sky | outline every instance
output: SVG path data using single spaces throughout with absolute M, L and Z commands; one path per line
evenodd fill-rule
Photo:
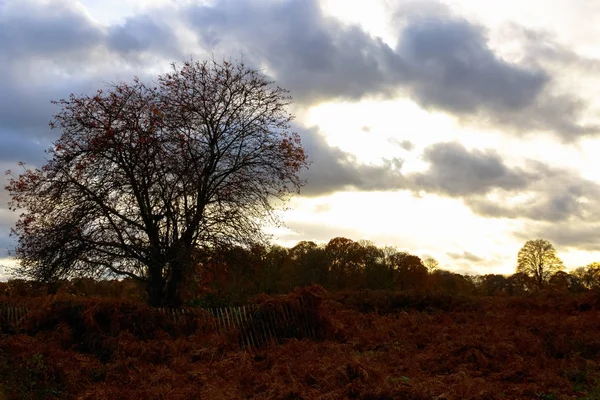
M 379 246 L 392 245 L 422 257 L 436 257 L 442 268 L 465 274 L 514 273 L 518 251 L 527 240 L 543 238 L 552 242 L 568 270 L 600 260 L 600 103 L 595 96 L 600 88 L 600 25 L 589 22 L 600 18 L 600 2 L 593 0 L 508 0 L 498 1 L 446 0 L 214 0 L 0 0 L 0 170 L 15 169 L 19 160 L 35 168 L 45 164 L 45 151 L 60 134 L 49 130 L 48 121 L 60 110 L 49 101 L 94 92 L 110 83 L 131 81 L 135 75 L 148 82 L 170 69 L 170 63 L 212 58 L 242 60 L 291 91 L 294 102 L 290 110 L 296 117 L 293 128 L 301 137 L 312 167 L 302 175 L 307 181 L 300 195 L 293 198 L 283 216 L 286 227 L 272 230 L 277 242 L 289 247 L 302 240 L 325 242 L 337 236 L 370 240 Z M 8 211 L 5 174 L 0 175 L 0 264 L 14 265 L 7 255 L 16 242 L 8 235 L 19 214 Z M 6 271 L 0 266 L 0 279 L 6 279 Z

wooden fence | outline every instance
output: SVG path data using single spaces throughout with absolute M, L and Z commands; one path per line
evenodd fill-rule
M 28 312 L 28 308 L 25 306 L 0 306 L 0 333 L 4 333 L 16 328 L 18 329 L 21 322 Z
M 213 325 L 215 330 L 222 333 L 233 330 L 238 333 L 239 343 L 242 347 L 252 349 L 267 343 L 281 343 L 283 339 L 296 338 L 304 338 L 315 339 L 318 335 L 318 323 L 313 304 L 307 304 L 301 299 L 293 302 L 259 305 L 253 304 L 242 306 L 206 309 L 214 317 L 209 321 L 202 321 Z M 29 311 L 25 306 L 0 306 L 0 333 L 19 332 L 21 323 Z M 195 308 L 174 309 L 170 308 L 159 308 L 158 311 L 166 314 L 175 321 L 182 316 L 189 313 L 194 314 Z M 196 314 L 197 319 L 204 317 Z

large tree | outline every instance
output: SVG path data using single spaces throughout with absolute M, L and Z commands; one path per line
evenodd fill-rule
M 101 277 L 113 275 L 130 277 L 146 283 L 149 303 L 155 306 L 178 304 L 178 288 L 192 267 L 195 250 L 220 245 L 247 245 L 264 240 L 261 228 L 266 218 L 276 222 L 276 205 L 300 189 L 302 183 L 297 174 L 308 165 L 298 135 L 289 131 L 292 116 L 286 111 L 291 100 L 287 91 L 274 85 L 261 74 L 243 64 L 213 61 L 190 61 L 159 77 L 155 85 L 148 85 L 136 79 L 130 84 L 122 83 L 110 86 L 92 96 L 75 96 L 55 102 L 62 108 L 50 125 L 62 131 L 50 152 L 51 158 L 41 169 L 27 169 L 17 176 L 8 171 L 12 178 L 6 188 L 12 196 L 11 209 L 24 210 L 13 231 L 19 240 L 14 256 L 21 261 L 17 273 L 26 277 L 45 281 L 74 276 Z
M 554 247 L 549 241 L 542 239 L 528 240 L 519 251 L 518 256 L 516 272 L 525 274 L 533 278 L 540 289 L 546 283 L 553 274 L 564 269 L 563 263 L 557 255 Z

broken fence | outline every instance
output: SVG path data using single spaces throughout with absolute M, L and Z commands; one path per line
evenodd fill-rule
M 302 298 L 291 302 L 279 303 L 251 304 L 242 306 L 204 309 L 214 317 L 208 321 L 201 321 L 209 324 L 218 332 L 223 333 L 234 330 L 238 332 L 239 344 L 245 348 L 257 348 L 267 343 L 280 343 L 285 339 L 295 338 L 300 339 L 304 338 L 315 339 L 319 338 L 319 325 L 317 319 L 317 311 L 313 303 Z M 0 333 L 20 332 L 21 324 L 29 311 L 28 307 L 24 306 L 0 306 Z M 159 308 L 157 311 L 165 314 L 174 321 L 186 314 L 191 314 L 199 318 L 207 318 L 194 312 L 199 308 Z

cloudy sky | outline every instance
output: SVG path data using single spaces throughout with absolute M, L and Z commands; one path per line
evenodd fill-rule
M 569 269 L 600 259 L 600 103 L 596 98 L 600 84 L 600 25 L 589 22 L 600 19 L 600 3 L 596 0 L 519 0 L 487 1 L 457 0 L 424 1 L 418 0 L 218 0 L 209 2 L 177 0 L 0 0 L 0 170 L 13 169 L 20 159 L 35 167 L 44 164 L 45 152 L 59 133 L 49 131 L 48 122 L 58 109 L 49 102 L 74 94 L 89 94 L 111 82 L 130 81 L 134 75 L 148 81 L 169 69 L 169 63 L 210 57 L 240 59 L 262 71 L 290 91 L 294 99 L 295 129 L 301 136 L 312 165 L 302 195 L 293 199 L 284 217 L 288 228 L 275 231 L 279 242 L 290 246 L 301 240 L 327 241 L 335 236 L 371 240 L 380 245 L 393 245 L 418 255 L 436 257 L 443 268 L 464 273 L 513 273 L 518 250 L 527 239 L 544 238 L 551 241 Z M 12 262 L 4 257 L 14 242 L 8 235 L 17 215 L 7 210 L 8 194 L 0 188 L 0 264 Z

